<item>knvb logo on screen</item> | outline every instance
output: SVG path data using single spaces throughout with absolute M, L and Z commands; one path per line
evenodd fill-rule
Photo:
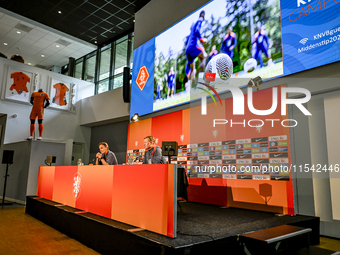
M 150 75 L 145 65 L 143 66 L 139 69 L 139 72 L 136 79 L 136 83 L 140 90 L 143 91 L 144 88 L 150 76 Z
M 309 116 L 313 115 L 303 106 L 303 103 L 307 103 L 311 98 L 311 94 L 308 90 L 303 88 L 289 87 L 281 87 L 281 115 L 283 116 L 287 115 L 287 105 L 295 105 L 304 115 Z M 295 127 L 299 123 L 294 119 L 264 119 L 266 120 L 258 119 L 251 119 L 247 121 L 244 118 L 243 122 L 233 122 L 232 118 L 231 120 L 222 119 L 213 119 L 213 127 L 216 127 L 216 125 L 225 125 L 229 123 L 231 127 L 235 126 L 240 127 L 241 124 L 245 128 L 247 124 L 247 126 L 257 128 L 264 126 L 266 122 L 273 127 L 275 126 L 275 123 L 280 122 L 283 127 Z M 271 97 L 272 104 L 271 108 L 266 110 L 259 110 L 254 107 L 253 102 L 253 92 L 251 87 L 247 87 L 247 105 L 250 112 L 255 115 L 261 116 L 265 116 L 270 115 L 275 112 L 278 106 L 278 88 L 273 86 L 272 90 L 272 99 Z M 244 96 L 242 90 L 238 87 L 227 85 L 224 87 L 226 90 L 230 90 L 233 98 L 233 115 L 245 115 L 245 107 Z M 207 115 L 207 101 L 206 96 L 202 96 L 201 101 L 201 115 Z M 288 98 L 288 93 L 304 94 L 300 98 Z M 208 94 L 212 97 L 211 93 Z M 221 98 L 218 96 L 219 100 Z

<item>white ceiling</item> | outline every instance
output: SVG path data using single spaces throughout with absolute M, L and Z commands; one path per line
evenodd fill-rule
M 48 68 L 52 66 L 56 66 L 61 67 L 69 62 L 70 57 L 77 59 L 93 51 L 97 48 L 96 46 L 41 24 L 16 14 L 10 12 L 4 9 L 0 8 L 0 52 L 7 56 L 9 60 L 13 55 L 18 54 L 22 56 L 26 64 L 43 68 Z

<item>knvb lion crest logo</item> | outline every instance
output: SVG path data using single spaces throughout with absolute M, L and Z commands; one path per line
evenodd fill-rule
M 150 76 L 148 71 L 145 65 L 141 67 L 139 71 L 137 76 L 136 83 L 141 91 L 143 91 L 144 88 Z
M 262 130 L 262 127 L 259 123 L 257 126 L 256 124 L 256 130 L 259 134 Z
M 81 177 L 80 173 L 76 172 L 78 173 L 75 173 L 74 177 L 73 188 L 73 193 L 72 191 L 74 199 L 76 200 L 80 197 L 81 189 L 81 181 L 82 177 Z
M 213 130 L 213 136 L 216 138 L 218 134 L 218 130 Z

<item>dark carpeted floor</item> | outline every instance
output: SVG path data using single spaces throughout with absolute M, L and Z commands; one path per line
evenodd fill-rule
M 234 236 L 245 233 L 296 222 L 313 218 L 308 216 L 277 216 L 273 213 L 255 211 L 235 208 L 222 208 L 218 206 L 186 202 L 181 204 L 182 212 L 178 212 L 177 227 L 179 231 L 175 239 L 163 236 L 147 231 L 136 232 L 135 234 L 164 244 L 170 246 L 178 248 L 192 244 L 195 244 L 224 238 Z
M 316 218 L 302 215 L 294 216 L 277 216 L 273 213 L 234 208 L 222 208 L 219 206 L 195 203 L 187 202 L 180 202 L 182 210 L 178 209 L 177 220 L 177 238 L 171 238 L 152 232 L 145 230 L 132 233 L 136 235 L 162 244 L 170 247 L 179 248 L 192 245 L 235 236 L 245 233 L 297 222 Z M 136 227 L 119 222 L 103 217 L 89 213 L 82 213 L 81 216 L 95 220 L 119 229 L 127 230 L 136 228 Z M 61 206 L 62 209 L 73 212 L 74 210 L 79 211 L 79 210 L 66 206 Z M 43 199 L 45 203 L 56 204 L 57 203 Z

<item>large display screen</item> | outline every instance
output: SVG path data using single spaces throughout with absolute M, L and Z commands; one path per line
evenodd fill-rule
M 192 95 L 200 79 L 206 78 L 205 73 L 209 65 L 215 66 L 218 58 L 223 60 L 223 68 L 227 68 L 228 79 L 237 78 L 252 78 L 260 75 L 264 79 L 287 75 L 340 60 L 340 0 L 300 0 L 290 1 L 268 0 L 214 0 L 194 12 L 162 33 L 141 46 L 134 51 L 131 99 L 131 116 L 137 113 L 141 116 L 156 111 L 188 102 L 193 99 Z M 242 82 L 237 86 L 245 86 Z

